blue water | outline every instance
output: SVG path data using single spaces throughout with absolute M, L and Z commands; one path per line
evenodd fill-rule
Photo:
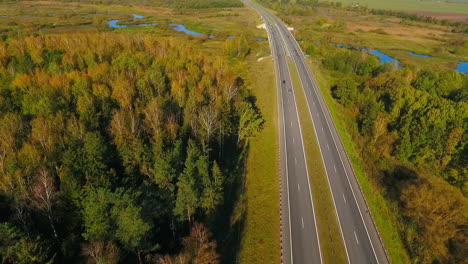
M 258 41 L 266 41 L 267 39 L 268 38 L 258 37 L 255 39 Z
M 343 48 L 354 49 L 358 50 L 374 55 L 378 57 L 381 64 L 390 63 L 396 63 L 399 70 L 400 69 L 402 68 L 398 60 L 376 49 L 371 49 L 359 48 L 349 45 L 332 43 L 329 45 L 331 45 Z M 316 41 L 316 43 L 321 43 L 318 41 Z
M 125 28 L 129 26 L 127 25 L 120 25 L 117 23 L 121 20 L 111 20 L 107 22 L 109 26 L 109 27 L 114 28 Z
M 338 47 L 342 47 L 342 48 L 346 46 L 343 44 L 336 44 L 332 43 L 329 45 L 337 46 Z
M 396 64 L 399 70 L 400 69 L 402 68 L 398 60 L 384 53 L 383 53 L 376 49 L 362 49 L 362 51 L 363 51 L 376 56 L 379 58 L 381 64 L 387 63 L 396 63 Z
M 236 38 L 233 36 L 229 36 L 226 38 L 231 39 Z
M 124 28 L 136 26 L 142 27 L 149 26 L 154 26 L 158 24 L 156 23 L 148 23 L 132 25 L 119 25 L 120 20 L 111 20 L 107 22 L 109 26 L 109 27 L 114 28 Z
M 462 73 L 468 73 L 468 62 L 461 62 L 457 65 L 459 66 L 454 70 L 459 72 Z
M 119 25 L 120 20 L 109 20 L 107 22 L 110 28 L 124 28 L 137 26 L 141 27 L 150 26 L 154 26 L 158 24 L 156 23 L 149 23 L 139 24 L 123 25 Z M 144 18 L 144 16 L 135 14 L 132 14 L 133 18 L 135 19 L 139 19 Z
M 376 56 L 378 57 L 381 64 L 387 63 L 396 63 L 398 69 L 402 69 L 402 66 L 400 64 L 399 60 L 396 59 L 376 49 L 368 49 L 358 48 L 351 46 L 347 46 L 343 44 L 338 44 L 333 43 L 329 44 L 331 45 L 339 47 L 359 50 Z M 455 70 L 461 73 L 468 73 L 468 62 L 460 62 Z M 419 57 L 428 58 L 432 57 L 431 55 L 414 53 L 415 52 L 409 52 L 410 55 Z M 315 41 L 313 42 L 319 44 L 322 42 L 319 40 Z
M 190 35 L 199 36 L 203 36 L 203 34 L 199 32 L 193 31 L 186 28 L 185 25 L 181 24 L 173 23 L 169 23 L 169 25 L 174 26 L 174 30 L 175 30 L 179 32 L 183 32 Z
M 419 57 L 428 58 L 432 56 L 430 55 L 422 54 L 418 54 L 413 52 L 409 52 L 410 55 Z

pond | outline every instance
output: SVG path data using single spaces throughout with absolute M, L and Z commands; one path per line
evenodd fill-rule
M 402 67 L 399 62 L 400 61 L 376 49 L 360 49 L 363 51 L 376 56 L 378 57 L 381 64 L 389 63 L 394 64 L 394 63 L 397 65 L 398 69 L 402 69 Z
M 460 72 L 461 73 L 468 73 L 468 62 L 460 62 L 457 67 L 456 69 L 453 70 Z

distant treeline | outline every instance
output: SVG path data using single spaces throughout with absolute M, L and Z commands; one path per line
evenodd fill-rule
M 56 0 L 54 1 L 69 2 L 79 2 L 97 4 L 107 4 L 130 5 L 145 5 L 152 6 L 182 8 L 192 8 L 196 9 L 207 8 L 221 8 L 240 7 L 244 6 L 240 0 L 179 0 L 175 1 L 169 0 Z
M 427 16 L 422 16 L 414 14 L 411 14 L 399 11 L 387 10 L 372 9 L 366 10 L 373 14 L 378 15 L 383 15 L 394 16 L 406 20 L 417 21 L 434 24 L 453 27 L 453 32 L 458 33 L 468 33 L 468 24 L 463 22 L 459 22 L 451 21 L 444 19 L 438 19 L 433 17 Z
M 260 3 L 273 9 L 277 11 L 283 15 L 297 15 L 302 16 L 313 15 L 314 11 L 314 8 L 321 6 L 328 5 L 328 3 L 320 2 L 317 0 L 301 0 L 295 1 L 287 0 L 283 1 L 277 0 L 259 0 Z

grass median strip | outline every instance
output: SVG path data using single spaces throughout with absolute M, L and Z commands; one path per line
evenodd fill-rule
M 323 163 L 318 143 L 316 139 L 314 126 L 310 115 L 303 89 L 296 67 L 291 60 L 288 63 L 293 83 L 302 131 L 304 145 L 305 149 L 314 204 L 319 237 L 322 254 L 325 263 L 347 263 L 347 258 L 346 253 L 337 219 L 336 213 L 325 169 Z

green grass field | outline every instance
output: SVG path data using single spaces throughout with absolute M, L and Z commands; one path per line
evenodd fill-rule
M 246 206 L 245 211 L 246 219 L 240 254 L 239 263 L 280 263 L 280 257 L 279 182 L 279 158 L 277 107 L 276 101 L 277 95 L 275 80 L 275 73 L 272 59 L 268 58 L 259 62 L 252 60 L 250 84 L 266 122 L 263 131 L 250 141 L 250 150 L 247 163 L 247 170 L 245 186 L 245 199 Z
M 289 67 L 292 78 L 297 104 L 306 154 L 307 163 L 314 202 L 315 213 L 316 217 L 322 255 L 325 263 L 347 263 L 347 258 L 346 253 L 337 219 L 336 213 L 330 190 L 328 181 L 318 143 L 316 139 L 315 130 L 308 108 L 302 84 L 299 77 L 296 66 L 290 60 Z
M 245 63 L 246 84 L 250 87 L 265 120 L 265 126 L 259 135 L 249 141 L 249 151 L 245 183 L 244 204 L 245 223 L 241 241 L 240 249 L 238 253 L 239 257 L 236 263 L 280 263 L 281 256 L 280 239 L 280 233 L 279 162 L 279 146 L 277 96 L 276 79 L 274 65 L 270 55 L 269 42 L 254 42 L 252 50 Z M 246 32 L 252 32 L 256 35 L 266 36 L 266 31 L 257 29 L 256 25 L 264 23 L 253 9 L 247 9 L 248 11 L 244 17 Z
M 332 49 L 339 49 L 323 43 L 319 44 L 314 42 L 318 40 L 325 42 L 338 43 L 347 45 L 377 49 L 399 60 L 403 67 L 410 67 L 430 69 L 454 69 L 460 61 L 468 61 L 468 49 L 466 45 L 468 38 L 466 34 L 453 32 L 450 27 L 414 21 L 403 21 L 397 17 L 373 15 L 339 9 L 323 8 L 317 8 L 315 16 L 287 16 L 288 23 L 295 28 L 294 34 L 297 38 L 302 40 L 301 45 L 304 51 L 310 45 L 314 45 L 319 55 L 321 50 L 328 52 Z M 429 59 L 410 55 L 409 52 L 432 55 Z
M 379 9 L 385 9 L 407 11 L 421 11 L 436 12 L 459 13 L 468 14 L 468 1 L 466 0 L 453 1 L 449 2 L 445 0 L 438 1 L 436 0 L 427 0 L 423 1 L 419 0 L 394 0 L 390 1 L 382 0 L 336 0 L 336 2 L 340 2 L 346 5 L 350 5 L 357 4 L 366 6 L 370 8 Z

